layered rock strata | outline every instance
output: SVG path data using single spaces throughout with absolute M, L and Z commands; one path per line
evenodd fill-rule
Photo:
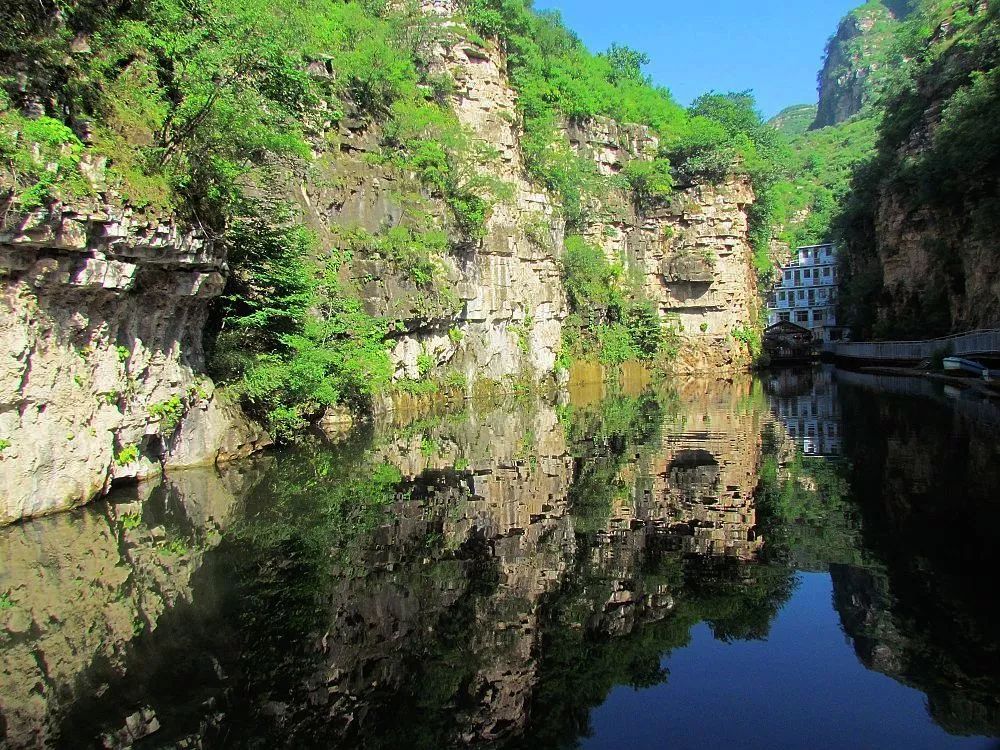
M 746 369 L 750 364 L 750 352 L 732 333 L 755 320 L 759 302 L 749 240 L 747 210 L 755 196 L 746 178 L 733 178 L 720 185 L 697 185 L 681 189 L 668 199 L 639 204 L 624 190 L 611 191 L 595 211 L 584 232 L 588 241 L 601 247 L 611 261 L 623 262 L 628 272 L 638 275 L 644 292 L 679 335 L 680 346 L 673 370 L 683 373 Z M 629 161 L 654 159 L 659 142 L 646 127 L 621 125 L 603 118 L 586 125 L 570 127 L 567 133 L 576 150 L 594 159 L 602 175 L 618 174 Z
M 268 441 L 265 435 L 218 395 L 204 374 L 203 332 L 211 299 L 223 292 L 225 263 L 217 248 L 196 233 L 182 231 L 176 224 L 152 222 L 103 205 L 77 210 L 59 206 L 8 219 L 0 236 L 0 269 L 3 287 L 0 308 L 0 436 L 6 443 L 0 454 L 0 523 L 68 508 L 87 501 L 117 480 L 158 476 L 163 465 L 184 466 L 211 463 L 245 455 Z

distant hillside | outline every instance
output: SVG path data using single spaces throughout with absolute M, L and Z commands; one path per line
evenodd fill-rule
M 904 0 L 870 0 L 846 16 L 827 44 L 825 62 L 818 79 L 819 97 L 818 112 L 812 128 L 817 129 L 843 122 L 855 115 L 878 94 L 894 67 L 890 57 L 894 47 L 893 40 L 901 20 L 909 14 L 909 3 Z
M 818 112 L 818 107 L 814 104 L 800 104 L 787 107 L 767 123 L 788 137 L 798 136 L 806 132 L 815 120 Z

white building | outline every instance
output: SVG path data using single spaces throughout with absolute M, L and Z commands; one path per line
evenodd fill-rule
M 836 315 L 838 282 L 837 251 L 833 244 L 799 247 L 796 258 L 781 269 L 780 279 L 768 299 L 769 326 L 781 322 L 790 322 L 812 331 L 815 339 L 823 341 L 834 341 L 846 338 L 846 330 L 838 325 Z

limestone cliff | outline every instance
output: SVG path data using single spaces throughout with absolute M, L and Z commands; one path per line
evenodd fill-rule
M 694 185 L 680 190 L 669 199 L 640 206 L 625 190 L 610 191 L 594 213 L 585 230 L 586 238 L 603 249 L 609 260 L 623 260 L 627 270 L 639 276 L 645 293 L 680 336 L 680 346 L 673 370 L 683 373 L 712 371 L 722 367 L 733 372 L 750 366 L 750 351 L 732 336 L 734 329 L 755 321 L 759 302 L 748 234 L 747 208 L 755 198 L 748 179 L 733 178 L 720 185 Z M 609 120 L 598 120 L 585 126 L 571 126 L 567 134 L 578 151 L 594 158 L 602 175 L 617 174 L 632 159 L 653 159 L 658 141 L 645 127 L 619 125 Z
M 429 194 L 413 176 L 387 166 L 372 166 L 381 150 L 378 125 L 350 117 L 339 123 L 331 137 L 339 143 L 339 152 L 326 157 L 302 184 L 289 184 L 290 194 L 298 196 L 302 220 L 319 231 L 324 246 L 343 244 L 343 230 L 359 228 L 372 233 L 413 222 L 415 215 L 428 215 L 449 231 L 449 252 L 438 255 L 438 279 L 418 284 L 383 259 L 359 256 L 351 263 L 350 274 L 370 313 L 402 323 L 393 336 L 391 351 L 397 378 L 421 379 L 420 358 L 429 356 L 440 372 L 460 373 L 470 386 L 477 380 L 503 381 L 511 378 L 536 382 L 552 374 L 561 340 L 561 323 L 567 313 L 559 266 L 564 223 L 556 214 L 551 196 L 525 177 L 516 111 L 516 95 L 506 75 L 504 57 L 496 48 L 471 42 L 449 29 L 447 18 L 457 10 L 451 3 L 428 3 L 425 11 L 442 16 L 445 30 L 427 51 L 433 72 L 455 82 L 448 103 L 472 138 L 495 152 L 486 164 L 475 166 L 503 182 L 507 194 L 494 207 L 486 222 L 484 239 L 471 240 L 448 222 L 446 206 L 440 198 Z
M 827 44 L 825 61 L 818 78 L 819 96 L 818 112 L 812 127 L 816 129 L 838 124 L 851 118 L 873 99 L 888 69 L 888 64 L 885 55 L 892 42 L 892 35 L 898 19 L 905 16 L 908 6 L 906 2 L 871 1 L 849 13 L 841 22 L 837 31 Z
M 229 271 L 224 244 L 171 218 L 153 219 L 132 210 L 121 196 L 91 180 L 94 196 L 75 205 L 53 204 L 22 216 L 11 203 L 0 229 L 0 257 L 4 300 L 0 328 L 6 358 L 0 374 L 0 523 L 68 508 L 108 491 L 114 482 L 149 478 L 166 468 L 218 462 L 249 453 L 269 443 L 266 435 L 220 395 L 207 375 L 203 340 L 213 300 L 222 295 Z M 420 54 L 432 77 L 450 82 L 441 96 L 473 143 L 489 154 L 469 168 L 501 186 L 478 236 L 457 225 L 445 197 L 386 156 L 383 125 L 346 104 L 347 113 L 329 111 L 327 123 L 308 123 L 310 154 L 301 165 L 276 168 L 272 184 L 255 186 L 263 200 L 294 204 L 293 219 L 314 231 L 319 259 L 346 256 L 338 281 L 359 297 L 367 313 L 387 323 L 394 382 L 425 380 L 429 373 L 468 396 L 477 381 L 490 380 L 501 389 L 553 380 L 568 310 L 561 265 L 566 229 L 559 201 L 527 176 L 516 90 L 509 79 L 505 54 L 495 43 L 478 39 L 453 20 L 460 8 L 453 0 L 428 0 L 421 5 L 436 29 Z M 679 338 L 675 371 L 736 370 L 750 366 L 750 355 L 733 331 L 756 320 L 757 296 L 747 237 L 747 208 L 755 198 L 747 180 L 732 178 L 723 185 L 689 185 L 668 201 L 639 206 L 625 190 L 611 190 L 583 232 L 612 258 L 622 260 Z M 628 160 L 653 158 L 657 142 L 647 129 L 599 120 L 567 127 L 576 150 L 594 158 L 602 175 L 616 174 Z M 433 272 L 409 273 L 379 251 L 359 252 L 357 236 L 427 225 L 448 237 L 432 254 Z M 333 78 L 335 73 L 322 60 L 309 64 L 309 75 Z
M 202 336 L 210 300 L 223 291 L 224 258 L 205 237 L 169 222 L 148 221 L 119 208 L 100 205 L 72 209 L 57 205 L 25 215 L 9 214 L 0 234 L 3 297 L 0 324 L 3 360 L 0 370 L 0 434 L 9 444 L 0 454 L 0 524 L 62 509 L 88 501 L 117 480 L 158 476 L 162 465 L 183 466 L 212 463 L 247 454 L 268 440 L 217 393 L 204 374 Z

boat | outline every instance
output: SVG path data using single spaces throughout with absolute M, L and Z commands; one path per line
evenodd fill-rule
M 943 360 L 943 366 L 946 371 L 958 371 L 972 373 L 985 379 L 989 377 L 989 370 L 983 365 L 977 362 L 958 357 L 948 357 Z

